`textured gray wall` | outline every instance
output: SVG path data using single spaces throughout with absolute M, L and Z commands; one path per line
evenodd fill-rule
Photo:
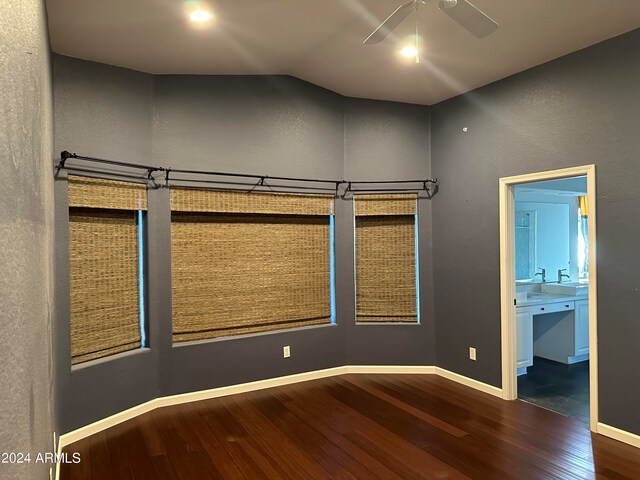
M 640 176 L 640 136 L 637 132 L 640 115 L 640 55 L 640 29 L 439 104 L 432 109 L 432 174 L 441 178 L 441 189 L 434 207 L 434 244 L 437 345 L 437 365 L 496 386 L 501 384 L 500 353 L 499 207 L 498 200 L 498 178 L 507 176 L 593 163 L 597 165 L 598 260 L 598 313 L 600 421 L 640 435 L 640 360 L 637 355 L 640 334 L 638 286 L 640 282 L 640 224 L 636 213 L 640 208 L 637 181 Z M 477 346 L 477 362 L 468 361 L 468 346 Z
M 3 173 L 3 185 L 0 191 L 0 237 L 2 241 L 0 252 L 0 296 L 3 306 L 0 312 L 0 405 L 0 452 L 32 453 L 32 462 L 28 464 L 0 464 L 0 477 L 4 479 L 47 479 L 50 465 L 34 463 L 37 452 L 51 452 L 53 448 L 52 422 L 53 377 L 51 361 L 51 324 L 53 301 L 51 285 L 53 236 L 52 151 L 52 118 L 48 36 L 46 29 L 44 2 L 37 0 L 4 0 L 0 5 L 0 59 L 3 70 L 0 80 L 0 167 Z
M 345 98 L 345 178 L 365 181 L 369 180 L 410 179 L 430 177 L 429 153 L 430 149 L 430 109 L 426 106 L 363 99 Z
M 343 169 L 343 98 L 337 94 L 294 78 L 285 76 L 167 76 L 155 76 L 153 136 L 153 159 L 157 164 L 180 168 L 219 170 L 228 172 L 261 173 L 277 176 L 292 176 L 312 178 L 341 178 Z
M 153 77 L 148 74 L 88 61 L 84 61 L 60 55 L 53 55 L 55 151 L 58 155 L 61 149 L 98 157 L 117 158 L 123 161 L 144 163 L 151 161 L 152 101 L 153 93 L 152 89 Z
M 56 55 L 54 59 L 54 84 L 57 151 L 64 149 L 115 159 L 131 159 L 130 150 L 149 157 L 149 163 L 172 167 L 289 176 L 341 179 L 347 173 L 373 179 L 424 177 L 429 173 L 429 107 L 349 99 L 294 78 L 278 76 L 258 77 L 153 76 Z M 56 185 L 57 270 L 56 277 L 62 303 L 56 331 L 59 368 L 62 429 L 68 431 L 160 395 L 175 394 L 354 363 L 425 365 L 434 361 L 430 247 L 430 211 L 427 200 L 420 203 L 420 227 L 424 239 L 421 256 L 422 326 L 353 326 L 353 224 L 351 200 L 336 201 L 336 281 L 337 325 L 302 329 L 173 346 L 171 342 L 170 225 L 168 190 L 150 191 L 148 220 L 149 296 L 150 349 L 71 369 L 69 357 L 67 227 L 66 186 L 63 178 Z M 282 359 L 282 345 L 291 345 L 292 358 Z M 97 109 L 108 117 L 106 122 L 94 113 Z M 115 127 L 108 119 L 119 119 Z

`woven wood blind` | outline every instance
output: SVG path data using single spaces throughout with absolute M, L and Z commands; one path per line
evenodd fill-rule
M 107 356 L 141 347 L 141 340 L 139 321 L 138 237 L 137 210 L 142 204 L 146 209 L 146 191 L 127 183 L 69 177 L 70 270 L 71 324 L 71 352 L 73 364 Z M 99 207 L 103 198 L 105 207 Z M 90 190 L 95 185 L 96 193 Z
M 387 194 L 383 195 L 359 195 L 355 197 L 355 213 L 356 217 L 365 216 L 387 216 L 410 215 L 412 216 L 416 214 L 417 198 L 416 194 Z
M 171 190 L 171 211 L 194 212 L 239 213 L 295 215 L 314 215 L 327 216 L 333 214 L 334 199 L 332 196 L 295 194 L 221 191 L 207 189 L 187 188 L 176 188 Z
M 172 211 L 172 275 L 173 337 L 175 342 L 187 341 L 328 323 L 331 317 L 330 276 L 330 239 L 329 214 L 332 210 L 333 198 L 296 195 L 224 192 L 178 189 L 171 189 L 172 207 L 213 210 L 202 213 Z M 221 213 L 215 210 L 222 210 L 242 213 Z M 280 213 L 266 215 L 265 210 Z
M 69 196 L 69 207 L 84 207 L 106 209 L 133 210 L 147 210 L 147 185 L 128 182 L 106 180 L 87 177 L 73 176 L 69 176 L 68 180 Z
M 375 196 L 357 196 L 355 200 L 356 224 L 355 240 L 356 244 L 356 319 L 360 322 L 417 322 L 416 275 L 416 244 L 415 229 L 416 195 L 377 195 Z

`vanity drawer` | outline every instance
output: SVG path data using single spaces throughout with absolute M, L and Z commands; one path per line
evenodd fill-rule
M 568 302 L 563 302 L 543 304 L 529 307 L 529 310 L 535 315 L 545 314 L 566 311 L 571 311 L 575 310 L 575 301 L 566 301 Z

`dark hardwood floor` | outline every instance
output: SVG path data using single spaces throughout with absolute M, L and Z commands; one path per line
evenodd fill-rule
M 81 463 L 63 465 L 60 479 L 247 479 L 519 479 L 640 479 L 640 450 L 598 435 L 592 436 L 584 423 L 520 401 L 506 402 L 433 375 L 346 375 L 232 396 L 158 409 L 66 447 L 65 452 L 80 452 Z
M 589 362 L 585 361 L 569 365 L 534 356 L 534 364 L 527 369 L 527 374 L 518 377 L 518 398 L 554 411 L 580 420 L 588 424 L 590 408 L 589 387 Z

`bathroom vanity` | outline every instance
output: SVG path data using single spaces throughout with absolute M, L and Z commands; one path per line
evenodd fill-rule
M 538 287 L 528 291 L 519 291 L 516 301 L 517 363 L 518 375 L 526 374 L 526 367 L 533 365 L 533 357 L 536 356 L 567 364 L 588 360 L 589 356 L 589 311 L 588 307 L 587 284 L 561 285 L 542 285 L 541 291 L 536 291 Z

